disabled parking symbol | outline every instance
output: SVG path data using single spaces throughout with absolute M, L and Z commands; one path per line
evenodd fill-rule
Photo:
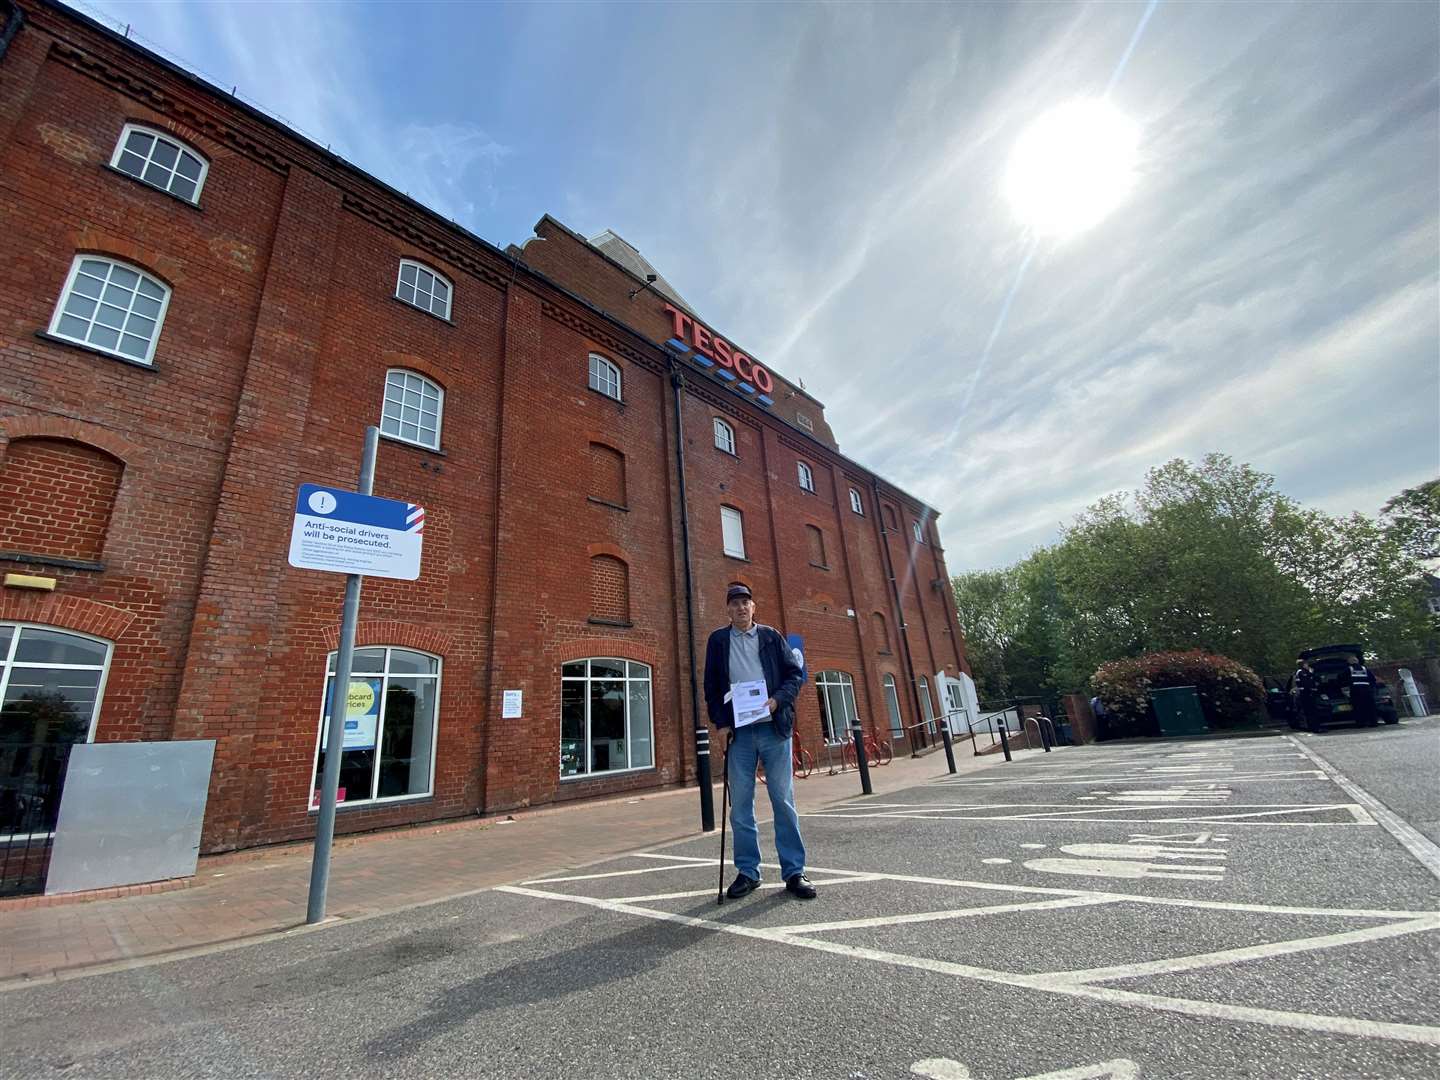
M 1043 857 L 1025 861 L 1025 868 L 1045 873 L 1125 879 L 1162 878 L 1218 882 L 1224 878 L 1226 853 L 1224 848 L 1185 846 L 1154 842 L 1157 838 L 1141 836 L 1123 844 L 1101 843 L 1081 843 L 1061 846 L 1060 850 L 1066 857 Z

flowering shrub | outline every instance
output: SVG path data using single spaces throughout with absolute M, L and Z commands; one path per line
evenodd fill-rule
M 1149 690 L 1194 685 L 1209 724 L 1223 729 L 1257 718 L 1265 699 L 1264 685 L 1252 670 L 1226 657 L 1195 650 L 1182 652 L 1159 652 L 1105 663 L 1092 675 L 1091 684 L 1111 716 L 1108 738 L 1156 733 L 1156 724 L 1150 711 Z

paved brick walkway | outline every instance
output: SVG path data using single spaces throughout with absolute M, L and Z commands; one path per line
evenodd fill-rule
M 328 914 L 343 920 L 375 915 L 581 865 L 700 833 L 697 789 L 687 789 L 517 813 L 512 820 L 481 820 L 336 841 L 328 897 Z M 0 984 L 74 975 L 89 969 L 293 929 L 305 923 L 311 846 L 295 846 L 202 859 L 191 888 L 52 906 L 0 909 Z M 870 772 L 876 795 L 926 782 L 947 772 L 943 752 L 916 759 L 902 758 Z M 795 785 L 801 810 L 813 810 L 859 796 L 859 777 L 854 771 L 831 776 L 821 770 Z M 956 747 L 957 768 L 966 772 L 1004 763 L 999 755 L 974 758 L 968 745 Z M 758 795 L 757 812 L 767 809 L 763 795 Z M 1042 751 L 1017 751 L 1017 759 Z M 721 792 L 715 787 L 717 815 Z

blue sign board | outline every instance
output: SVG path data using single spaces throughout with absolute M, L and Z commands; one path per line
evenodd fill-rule
M 289 556 L 290 564 L 299 568 L 409 580 L 419 577 L 425 510 L 416 504 L 312 484 L 302 484 L 297 493 Z

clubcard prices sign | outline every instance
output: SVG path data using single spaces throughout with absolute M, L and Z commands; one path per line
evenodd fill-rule
M 305 483 L 298 490 L 288 561 L 297 568 L 407 580 L 419 578 L 424 519 L 424 508 L 414 504 Z

